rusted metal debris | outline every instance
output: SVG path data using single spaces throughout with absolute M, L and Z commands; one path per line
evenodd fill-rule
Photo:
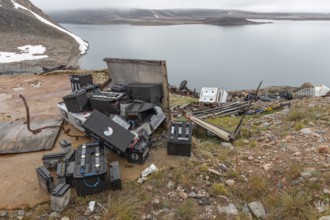
M 26 119 L 27 129 L 34 134 L 37 134 L 41 132 L 42 130 L 47 129 L 61 128 L 62 126 L 63 125 L 57 126 L 47 126 L 40 128 L 36 129 L 32 129 L 30 126 L 30 116 L 29 107 L 26 100 L 24 96 L 20 94 L 19 97 L 22 99 L 25 106 L 26 112 Z

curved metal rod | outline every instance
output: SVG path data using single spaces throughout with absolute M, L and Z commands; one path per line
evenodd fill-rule
M 20 94 L 19 97 L 22 99 L 25 106 L 26 114 L 27 126 L 28 130 L 34 134 L 34 135 L 40 133 L 42 130 L 47 129 L 57 128 L 61 128 L 61 125 L 57 126 L 47 126 L 40 128 L 36 129 L 32 129 L 30 126 L 30 118 L 29 107 L 26 100 L 24 96 Z

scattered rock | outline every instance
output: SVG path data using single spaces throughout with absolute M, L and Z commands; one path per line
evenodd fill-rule
M 190 192 L 189 195 L 189 197 L 194 198 L 198 197 L 197 196 L 195 192 Z
M 188 194 L 182 191 L 179 192 L 179 197 L 185 200 L 186 199 L 188 198 Z
M 0 211 L 0 217 L 6 217 L 8 213 L 7 211 Z
M 313 133 L 311 129 L 309 128 L 304 128 L 300 130 L 301 133 L 305 135 L 309 135 Z
M 250 143 L 249 140 L 245 139 L 243 140 L 243 144 L 247 145 L 248 144 Z
M 160 201 L 160 200 L 156 198 L 151 201 L 153 202 L 151 202 L 154 208 L 160 208 L 160 204 L 161 206 Z
M 260 201 L 256 201 L 251 203 L 250 204 L 249 202 L 248 207 L 252 213 L 252 214 L 258 218 L 264 219 L 266 215 L 266 213 L 262 203 Z
M 250 156 L 246 159 L 251 160 L 255 159 L 254 158 L 253 156 Z
M 225 164 L 219 163 L 218 165 L 220 170 L 225 171 L 223 172 L 227 172 L 228 168 Z
M 330 189 L 326 188 L 323 188 L 323 193 L 329 195 L 330 195 Z
M 305 179 L 308 179 L 312 177 L 312 174 L 308 172 L 306 172 L 304 171 L 300 173 L 300 176 Z
M 70 220 L 70 218 L 66 216 L 65 216 L 60 219 L 62 220 Z
M 211 202 L 209 198 L 204 198 L 206 197 L 202 198 L 198 198 L 197 201 L 199 205 L 203 205 L 203 206 L 207 205 L 211 205 Z
M 167 184 L 167 188 L 169 189 L 173 189 L 175 186 L 175 185 L 173 181 L 169 181 Z
M 84 213 L 84 216 L 90 216 L 92 213 L 92 211 L 88 208 L 87 208 Z
M 223 207 L 219 206 L 218 205 L 218 210 L 219 214 L 233 215 L 237 215 L 239 214 L 236 207 L 233 203 L 231 203 L 228 205 Z
M 235 185 L 235 181 L 232 179 L 230 179 L 226 181 L 225 184 L 229 186 L 234 186 Z
M 266 122 L 261 125 L 264 127 L 269 127 L 271 124 L 267 122 Z
M 268 163 L 270 164 L 265 164 L 263 167 L 263 168 L 265 171 L 269 171 L 271 168 L 272 164 Z
M 231 148 L 232 146 L 232 144 L 227 142 L 221 142 L 221 146 L 225 148 Z
M 24 209 L 22 209 L 17 212 L 17 216 L 24 216 L 25 214 L 25 213 Z
M 330 220 L 330 216 L 324 216 L 319 219 L 320 220 Z
M 52 212 L 49 217 L 51 219 L 56 219 L 60 218 L 61 214 L 60 216 L 60 213 L 56 212 Z

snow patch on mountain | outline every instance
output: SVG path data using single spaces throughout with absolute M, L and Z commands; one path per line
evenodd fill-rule
M 49 57 L 46 55 L 40 55 L 46 52 L 46 48 L 42 45 L 25 45 L 17 48 L 21 51 L 20 53 L 10 52 L 0 52 L 0 63 L 8 63 L 24 61 L 29 60 L 43 59 Z
M 32 14 L 40 21 L 63 32 L 67 34 L 76 40 L 79 45 L 80 55 L 81 53 L 81 55 L 86 53 L 88 48 L 88 43 L 72 33 L 54 24 L 37 14 L 25 7 L 17 3 L 13 0 L 10 1 L 13 3 L 15 9 L 17 9 L 21 8 L 21 9 L 29 11 Z

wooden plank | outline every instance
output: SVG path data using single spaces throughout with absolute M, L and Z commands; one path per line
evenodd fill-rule
M 211 132 L 215 135 L 224 140 L 228 142 L 232 141 L 232 138 L 230 133 L 220 128 L 210 124 L 204 121 L 193 116 L 190 116 L 189 119 L 197 124 L 202 127 L 210 131 Z

